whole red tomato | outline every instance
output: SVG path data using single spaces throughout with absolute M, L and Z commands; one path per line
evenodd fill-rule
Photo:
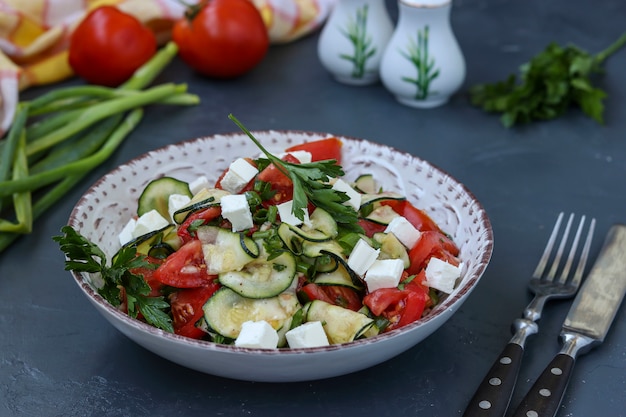
M 200 73 L 209 77 L 222 78 L 233 78 L 244 74 L 257 65 L 264 58 L 269 46 L 269 39 L 266 27 L 258 10 L 249 0 L 208 0 L 195 7 L 191 7 L 185 17 L 175 23 L 173 30 L 173 39 L 178 46 L 180 56 L 187 64 Z
M 158 48 L 154 33 L 133 16 L 127 14 L 112 6 L 103 6 L 92 10 L 75 29 L 70 39 L 69 58 L 70 65 L 76 74 L 90 83 L 114 87 L 126 81 L 136 70 L 153 56 Z

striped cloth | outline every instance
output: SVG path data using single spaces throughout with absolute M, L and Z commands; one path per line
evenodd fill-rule
M 89 10 L 102 5 L 115 5 L 124 11 L 135 16 L 154 31 L 161 45 L 169 39 L 173 21 L 183 16 L 184 8 L 177 0 L 0 0 L 0 137 L 10 126 L 19 98 L 19 92 L 29 87 L 59 82 L 73 75 L 67 59 L 69 38 L 74 27 Z M 310 33 L 319 27 L 329 14 L 336 0 L 251 0 L 260 11 L 267 26 L 271 42 L 275 44 L 290 42 Z

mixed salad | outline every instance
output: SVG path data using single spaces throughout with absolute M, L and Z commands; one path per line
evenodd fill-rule
M 101 283 L 98 292 L 115 306 L 150 324 L 186 337 L 255 348 L 311 347 L 348 342 L 395 329 L 416 321 L 438 303 L 440 297 L 452 291 L 461 275 L 458 247 L 423 210 L 418 209 L 399 193 L 383 191 L 372 176 L 364 174 L 351 183 L 341 178 L 342 141 L 332 137 L 293 146 L 276 156 L 265 150 L 252 134 L 240 126 L 262 151 L 261 157 L 235 159 L 214 184 L 202 177 L 189 183 L 170 177 L 161 177 L 149 183 L 139 198 L 137 215 L 119 232 L 121 248 L 108 264 L 103 253 L 69 226 L 63 228 L 64 235 L 55 237 L 67 257 L 66 268 L 96 274 Z

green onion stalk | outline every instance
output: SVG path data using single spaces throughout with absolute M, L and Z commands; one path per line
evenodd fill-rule
M 75 186 L 90 172 L 109 158 L 141 121 L 144 107 L 153 104 L 194 106 L 199 103 L 199 96 L 188 93 L 186 84 L 169 83 L 148 87 L 176 55 L 179 49 L 172 41 L 163 47 L 145 64 L 136 71 L 127 82 L 116 88 L 91 85 L 74 86 L 58 88 L 29 101 L 20 102 L 10 129 L 4 138 L 0 139 L 0 252 L 7 248 L 15 239 L 32 231 L 34 221 L 42 215 Z

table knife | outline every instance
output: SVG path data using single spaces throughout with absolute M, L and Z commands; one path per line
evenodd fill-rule
M 613 225 L 608 233 L 601 251 L 581 289 L 575 299 L 563 325 L 560 335 L 563 345 L 560 351 L 544 370 L 514 413 L 512 417 L 553 417 L 557 412 L 568 384 L 577 355 L 583 354 L 603 342 L 623 299 L 626 289 L 626 225 Z

